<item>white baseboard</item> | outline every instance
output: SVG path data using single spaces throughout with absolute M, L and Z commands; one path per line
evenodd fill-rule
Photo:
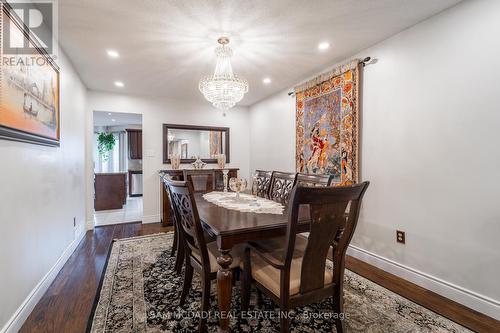
M 75 238 L 64 251 L 57 261 L 30 293 L 13 315 L 0 331 L 0 333 L 13 333 L 18 332 L 36 305 L 40 300 L 52 283 L 61 269 L 77 247 L 86 234 L 86 229 L 82 224 L 78 228 L 78 233 Z
M 431 291 L 498 320 L 500 320 L 500 301 L 491 298 L 477 293 L 436 277 L 404 265 L 353 245 L 350 245 L 347 253 L 351 256 L 404 279 Z
M 153 223 L 157 223 L 161 222 L 160 216 L 159 214 L 157 215 L 153 215 L 143 216 L 142 223 L 145 224 Z
M 136 222 L 141 222 L 141 218 L 133 217 L 131 218 L 112 219 L 111 219 L 105 222 L 97 223 L 95 223 L 95 227 L 110 225 L 122 224 Z M 152 223 L 154 222 L 149 222 Z

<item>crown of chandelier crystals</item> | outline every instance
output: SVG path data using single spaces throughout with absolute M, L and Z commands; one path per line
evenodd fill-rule
M 217 59 L 214 74 L 201 79 L 199 83 L 199 89 L 207 100 L 212 103 L 213 106 L 224 111 L 224 112 L 234 106 L 243 98 L 244 94 L 248 92 L 248 82 L 243 78 L 237 76 L 233 73 L 230 59 L 233 54 L 231 48 L 227 45 L 230 39 L 226 37 L 222 37 L 218 39 L 219 46 L 215 50 L 215 54 Z

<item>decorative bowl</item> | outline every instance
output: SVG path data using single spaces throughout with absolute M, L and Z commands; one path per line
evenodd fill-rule
M 196 169 L 203 169 L 206 164 L 207 163 L 205 163 L 201 160 L 199 156 L 198 157 L 195 162 L 192 163 L 193 168 Z

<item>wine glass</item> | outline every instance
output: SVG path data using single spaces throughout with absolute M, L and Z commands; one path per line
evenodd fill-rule
M 232 191 L 236 192 L 236 199 L 239 200 L 240 198 L 240 192 L 245 190 L 247 187 L 247 182 L 245 179 L 239 178 L 231 178 L 229 181 L 229 186 Z

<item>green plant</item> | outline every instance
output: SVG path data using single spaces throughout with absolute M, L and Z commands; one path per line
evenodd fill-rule
M 103 161 L 107 161 L 109 158 L 109 152 L 112 151 L 116 143 L 116 140 L 113 134 L 114 133 L 110 133 L 100 132 L 98 138 L 98 151 L 100 156 L 102 157 Z

